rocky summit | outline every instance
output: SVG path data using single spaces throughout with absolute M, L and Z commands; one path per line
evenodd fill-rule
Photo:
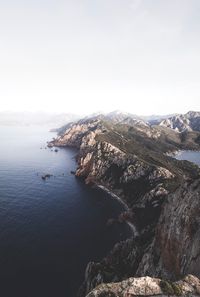
M 134 227 L 132 237 L 115 245 L 108 255 L 98 263 L 89 262 L 85 272 L 85 279 L 79 291 L 78 296 L 96 297 L 111 296 L 197 296 L 199 292 L 200 260 L 200 167 L 188 161 L 178 161 L 169 154 L 179 150 L 200 150 L 200 136 L 199 113 L 191 112 L 180 118 L 184 125 L 188 124 L 189 130 L 180 125 L 177 132 L 176 127 L 163 123 L 153 126 L 139 119 L 134 119 L 128 116 L 124 119 L 120 114 L 119 121 L 100 116 L 89 118 L 72 123 L 66 126 L 55 140 L 49 143 L 49 146 L 70 146 L 78 148 L 76 177 L 83 179 L 87 184 L 96 187 L 100 187 L 111 193 L 123 202 L 126 207 L 119 217 L 119 221 L 125 221 Z

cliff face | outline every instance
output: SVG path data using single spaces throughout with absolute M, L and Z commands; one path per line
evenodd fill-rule
M 200 224 L 199 220 L 200 206 L 200 187 L 199 168 L 188 161 L 178 161 L 166 155 L 166 152 L 182 148 L 199 148 L 195 140 L 198 135 L 192 133 L 192 138 L 182 138 L 178 133 L 156 127 L 151 128 L 147 125 L 136 126 L 118 125 L 96 119 L 76 123 L 68 128 L 65 133 L 48 145 L 65 146 L 74 146 L 79 148 L 78 161 L 76 176 L 83 178 L 86 183 L 93 185 L 102 185 L 120 197 L 128 206 L 127 211 L 120 216 L 120 220 L 129 221 L 134 224 L 137 231 L 132 238 L 117 244 L 105 259 L 98 263 L 89 263 L 85 273 L 85 281 L 79 292 L 79 296 L 85 296 L 100 283 L 119 282 L 132 276 L 160 276 L 176 280 L 190 272 L 200 277 Z M 135 296 L 126 294 L 122 296 Z M 90 296 L 100 296 L 95 294 Z
M 156 239 L 161 252 L 160 258 L 161 268 L 163 264 L 167 268 L 171 275 L 173 275 L 173 270 L 175 277 L 184 275 L 187 273 L 191 273 L 200 276 L 200 180 L 198 179 L 190 185 L 186 183 L 183 187 L 179 189 L 169 197 L 170 208 L 169 204 L 164 208 L 156 236 Z M 176 262 L 173 256 L 173 249 L 176 255 Z
M 175 279 L 179 278 L 188 273 L 194 274 L 200 277 L 200 180 L 198 179 L 191 183 L 185 183 L 173 193 L 169 195 L 163 208 L 156 228 L 155 237 L 151 246 L 148 251 L 144 254 L 136 274 L 155 275 L 161 275 L 168 278 Z
M 48 144 L 50 146 L 70 146 L 80 148 L 81 144 L 83 144 L 83 146 L 86 141 L 88 145 L 92 144 L 91 140 L 92 141 L 97 133 L 101 131 L 100 128 L 102 127 L 101 122 L 101 121 L 97 119 L 98 120 L 84 121 L 85 122 L 79 121 L 74 124 L 71 123 L 66 126 L 66 130 L 63 131 L 63 134 L 53 141 Z
M 200 278 L 200 226 L 199 222 L 200 202 L 200 180 L 198 179 L 191 183 L 184 182 L 174 193 L 170 194 L 165 193 L 165 196 L 160 196 L 160 189 L 158 192 L 154 190 L 145 195 L 146 198 L 152 197 L 152 204 L 158 207 L 149 207 L 148 202 L 144 203 L 145 197 L 143 200 L 143 208 L 136 206 L 132 208 L 137 217 L 138 236 L 127 240 L 116 245 L 109 255 L 99 263 L 89 263 L 85 276 L 85 283 L 80 294 L 82 296 L 101 283 L 115 282 L 133 276 L 144 276 L 144 275 L 160 277 L 167 279 L 175 280 L 179 279 L 188 273 L 192 273 Z M 161 208 L 157 204 L 161 198 Z

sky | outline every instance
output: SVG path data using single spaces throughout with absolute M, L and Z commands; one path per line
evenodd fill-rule
M 69 112 L 83 114 L 99 111 L 109 112 L 117 109 L 143 115 L 156 114 L 183 113 L 189 110 L 200 110 L 200 0 L 194 0 L 26 0 L 0 0 L 0 110 L 27 111 Z

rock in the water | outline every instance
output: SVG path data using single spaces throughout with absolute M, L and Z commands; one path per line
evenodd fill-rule
M 45 174 L 40 177 L 44 180 L 46 180 L 48 178 L 49 178 L 53 175 L 51 174 Z

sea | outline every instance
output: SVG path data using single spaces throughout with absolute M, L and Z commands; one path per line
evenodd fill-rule
M 71 172 L 77 168 L 76 160 L 77 150 L 69 148 L 58 148 L 58 153 L 53 149 L 47 147 L 47 142 L 57 135 L 49 131 L 49 127 L 43 126 L 0 126 L 0 297 L 75 297 L 79 287 L 83 281 L 85 269 L 89 261 L 99 261 L 111 250 L 114 244 L 131 236 L 130 227 L 124 223 L 107 224 L 110 219 L 117 219 L 124 207 L 116 200 L 104 192 L 86 185 L 83 181 L 75 177 Z M 44 174 L 51 174 L 50 178 L 42 179 Z
M 189 151 L 180 151 L 176 156 L 175 155 L 176 159 L 181 160 L 187 160 L 196 164 L 199 166 L 200 166 L 200 152 L 198 151 L 193 151 L 187 150 Z

